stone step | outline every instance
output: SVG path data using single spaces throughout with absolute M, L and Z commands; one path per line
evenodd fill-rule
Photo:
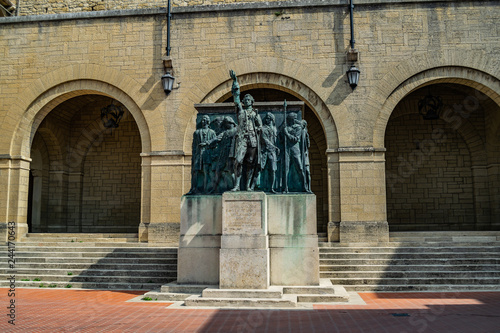
M 319 253 L 324 254 L 340 253 L 345 254 L 359 254 L 394 253 L 439 253 L 453 253 L 457 252 L 461 253 L 466 252 L 472 253 L 473 252 L 477 252 L 500 253 L 500 245 L 498 246 L 487 246 L 465 247 L 390 247 L 340 247 L 322 248 Z
M 17 259 L 24 258 L 22 259 L 39 258 L 53 258 L 57 257 L 70 258 L 136 258 L 163 259 L 176 258 L 178 254 L 165 252 L 156 254 L 147 252 L 79 252 L 37 252 L 33 252 L 15 251 L 15 258 Z
M 54 263 L 50 264 L 46 263 L 24 263 L 16 262 L 15 266 L 16 270 L 20 270 L 53 269 L 60 269 L 64 271 L 73 270 L 85 270 L 89 269 L 102 270 L 129 271 L 136 270 L 144 272 L 158 270 L 176 270 L 177 266 L 177 259 L 169 259 L 161 264 L 144 264 L 140 263 L 130 264 L 115 263 L 112 261 L 106 264 L 98 263 Z M 6 261 L 5 263 L 0 263 L 0 270 L 7 270 L 11 268 Z
M 59 263 L 70 263 L 93 264 L 108 264 L 112 263 L 131 264 L 165 264 L 165 260 L 176 260 L 176 258 L 121 258 L 102 258 L 97 257 L 93 258 L 85 257 L 87 258 L 69 257 L 55 257 L 43 258 L 39 257 L 25 258 L 20 259 L 16 257 L 16 262 L 25 263 L 46 263 L 50 264 Z
M 110 244 L 119 243 L 139 243 L 138 238 L 101 238 L 71 237 L 46 238 L 38 237 L 31 237 L 23 239 L 16 243 L 23 244 L 46 243 L 112 243 Z
M 500 264 L 500 259 L 496 258 L 458 258 L 450 259 L 444 258 L 422 259 L 416 259 L 412 258 L 404 259 L 395 259 L 391 258 L 387 259 L 352 259 L 346 258 L 344 259 L 320 259 L 320 267 L 327 265 L 383 265 L 387 266 L 398 265 L 438 265 L 450 267 L 458 265 L 496 265 Z
M 124 269 L 120 270 L 114 269 L 70 269 L 72 270 L 57 268 L 41 268 L 37 269 L 31 268 L 22 268 L 16 267 L 15 271 L 16 273 L 16 277 L 36 277 L 48 275 L 75 276 L 80 276 L 84 275 L 93 276 L 131 276 L 129 277 L 137 276 L 144 277 L 142 276 L 155 277 L 169 277 L 176 276 L 176 267 L 174 264 L 172 269 L 158 269 L 146 271 L 135 269 Z
M 410 292 L 414 291 L 437 292 L 451 292 L 492 291 L 499 292 L 499 285 L 475 285 L 467 284 L 461 285 L 457 284 L 453 285 L 437 285 L 431 284 L 409 285 L 403 284 L 399 285 L 395 284 L 393 285 L 346 285 L 345 288 L 347 291 L 364 292 Z
M 147 297 L 151 298 L 151 300 L 156 301 L 183 301 L 187 298 L 191 296 L 192 296 L 192 294 L 186 293 L 166 293 L 158 291 L 151 291 L 144 294 L 143 299 Z
M 428 237 L 401 237 L 390 237 L 389 240 L 391 242 L 417 242 L 434 243 L 438 242 L 442 243 L 444 242 L 467 243 L 483 243 L 496 242 L 500 241 L 500 236 L 457 236 L 435 237 L 430 236 Z
M 270 308 L 293 308 L 297 307 L 297 297 L 292 295 L 283 295 L 283 298 L 271 299 L 273 298 L 207 298 L 196 295 L 193 295 L 184 300 L 186 307 L 219 307 L 223 308 L 228 307 L 233 308 L 231 307 Z
M 317 234 L 318 238 L 318 242 L 327 242 L 328 240 L 327 233 L 325 232 L 318 232 Z
M 202 295 L 203 298 L 246 298 L 269 299 L 277 299 L 282 297 L 283 293 L 281 288 L 278 289 L 271 287 L 268 289 L 263 290 L 249 289 L 228 289 L 208 288 L 203 290 Z
M 138 233 L 29 233 L 24 237 L 29 238 L 62 238 L 66 237 L 93 238 L 138 238 Z
M 289 294 L 296 295 L 298 302 L 322 303 L 337 302 L 345 302 L 349 301 L 349 295 L 343 286 L 337 285 L 332 285 L 330 279 L 320 278 L 320 286 L 291 286 L 283 287 L 283 294 Z
M 459 247 L 466 247 L 489 246 L 496 247 L 500 246 L 499 242 L 486 242 L 482 243 L 474 242 L 425 242 L 416 240 L 409 242 L 389 242 L 378 244 L 382 247 L 418 247 L 422 248 L 433 247 L 446 247 L 450 248 Z M 350 243 L 328 242 L 321 242 L 317 244 L 321 250 L 332 248 L 356 248 L 366 246 L 366 244 L 360 243 Z
M 70 276 L 66 275 L 50 275 L 46 274 L 40 275 L 26 275 L 16 274 L 16 283 L 25 279 L 40 279 L 40 282 L 50 281 L 53 282 L 65 282 L 69 283 L 74 282 L 82 282 L 105 283 L 155 283 L 160 285 L 166 282 L 168 278 L 175 279 L 176 277 L 176 272 L 170 272 L 165 276 L 103 276 L 81 275 Z M 0 280 L 5 282 L 9 278 L 9 274 L 0 274 Z
M 430 272 L 439 271 L 443 270 L 444 265 L 372 265 L 320 265 L 320 272 L 343 272 L 347 271 L 351 272 L 370 271 L 388 272 L 397 271 Z M 500 271 L 500 264 L 496 265 L 492 264 L 490 265 L 463 265 L 457 266 L 457 270 L 466 271 L 476 271 L 480 272 L 485 271 Z
M 349 300 L 349 296 L 341 295 L 332 295 L 326 294 L 322 295 L 314 294 L 300 294 L 302 295 L 297 295 L 297 302 L 302 303 L 302 302 L 313 303 L 320 303 L 341 302 L 348 302 Z
M 113 281 L 104 283 L 96 282 L 52 281 L 26 281 L 16 280 L 16 288 L 24 288 L 28 287 L 33 288 L 68 288 L 95 289 L 118 290 L 150 290 L 159 288 L 162 283 L 143 283 L 129 282 L 123 283 L 113 282 Z M 0 287 L 4 288 L 9 287 L 9 281 L 0 281 Z M 167 277 L 164 281 L 165 282 L 169 281 Z M 40 287 L 41 284 L 44 287 Z
M 389 234 L 390 237 L 443 237 L 450 236 L 448 237 L 455 236 L 492 236 L 490 235 L 500 236 L 500 231 L 407 231 L 409 232 L 401 231 L 391 232 Z
M 309 295 L 313 294 L 320 295 L 331 295 L 335 294 L 335 290 L 332 286 L 328 287 L 303 286 L 286 286 L 284 287 L 283 288 L 283 294 L 292 294 Z
M 151 253 L 155 254 L 162 253 L 166 253 L 177 254 L 177 248 L 167 247 L 122 247 L 117 248 L 111 247 L 77 247 L 73 246 L 57 247 L 33 246 L 20 245 L 18 242 L 14 248 L 16 252 L 81 252 L 85 252 L 128 253 Z M 6 252 L 10 247 L 3 245 L 5 246 L 0 246 L 0 253 Z
M 319 275 L 323 278 L 350 279 L 350 278 L 361 279 L 400 279 L 404 278 L 409 279 L 420 279 L 424 280 L 438 278 L 466 279 L 468 278 L 472 279 L 479 278 L 500 278 L 500 271 L 483 271 L 479 272 L 475 271 L 430 271 L 424 272 L 420 271 L 416 272 L 412 271 L 354 271 L 332 272 L 326 272 L 322 271 Z
M 146 247 L 151 248 L 155 247 L 148 247 L 148 245 L 144 243 L 126 242 L 95 242 L 91 241 L 85 242 L 48 242 L 42 241 L 44 242 L 23 242 L 25 243 L 15 242 L 16 246 L 19 245 L 31 247 L 90 247 L 88 248 L 94 247 L 129 248 L 138 247 L 142 248 Z M 6 245 L 5 241 L 2 245 Z
M 0 262 L 0 267 L 5 272 L 15 271 L 17 285 L 21 287 L 61 287 L 111 289 L 155 289 L 166 283 L 174 281 L 177 275 L 177 248 L 167 247 L 154 247 L 137 241 L 137 234 L 75 234 L 39 235 L 29 234 L 24 241 L 15 243 L 15 255 L 16 263 L 15 270 L 10 270 L 7 262 L 8 247 L 6 242 L 0 246 L 1 256 L 6 259 Z M 6 280 L 8 276 L 0 274 L 0 280 Z M 21 281 L 28 279 L 32 281 Z
M 376 260 L 389 259 L 441 259 L 440 258 L 457 259 L 482 258 L 490 258 L 492 259 L 499 258 L 499 254 L 486 251 L 481 252 L 453 252 L 431 253 L 320 253 L 320 260 L 323 259 L 374 259 Z
M 337 284 L 345 286 L 352 285 L 418 285 L 422 284 L 431 285 L 445 285 L 449 284 L 454 285 L 497 285 L 497 289 L 500 289 L 500 277 L 484 278 L 485 277 L 472 278 L 427 278 L 423 277 L 421 278 L 387 278 L 389 279 L 381 278 L 330 278 L 332 284 Z
M 214 289 L 218 287 L 217 285 L 197 285 L 177 284 L 176 282 L 172 282 L 167 284 L 161 286 L 161 287 L 160 291 L 164 293 L 178 293 L 193 294 L 197 294 L 201 295 L 204 289 L 205 289 L 209 288 Z

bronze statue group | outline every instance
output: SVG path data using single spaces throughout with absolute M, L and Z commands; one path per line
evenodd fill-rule
M 270 112 L 265 115 L 262 122 L 257 110 L 253 108 L 254 100 L 252 96 L 247 93 L 240 101 L 240 88 L 235 73 L 230 70 L 230 75 L 233 80 L 232 92 L 236 110 L 237 124 L 231 116 L 216 117 L 211 121 L 208 115 L 203 115 L 197 129 L 193 135 L 191 188 L 187 195 L 200 194 L 216 194 L 228 191 L 250 191 L 259 190 L 270 193 L 311 193 L 311 181 L 309 157 L 309 150 L 310 142 L 306 120 L 297 120 L 297 113 L 292 112 L 286 113 L 286 100 L 284 104 L 285 120 L 278 130 L 276 126 L 275 116 Z

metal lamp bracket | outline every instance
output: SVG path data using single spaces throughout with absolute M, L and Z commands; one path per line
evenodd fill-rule
M 171 58 L 169 56 L 165 56 L 164 58 L 163 56 L 163 61 L 164 71 L 165 73 L 169 72 L 172 75 L 174 75 L 173 63 Z
M 347 62 L 351 64 L 359 61 L 359 53 L 357 49 L 352 49 L 350 48 L 347 53 Z

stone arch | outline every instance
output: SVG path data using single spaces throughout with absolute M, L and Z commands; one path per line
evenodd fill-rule
M 406 228 L 413 223 L 421 223 L 421 226 L 411 226 L 417 228 L 458 228 L 480 230 L 488 230 L 490 226 L 490 210 L 494 205 L 492 197 L 487 194 L 496 174 L 490 170 L 487 147 L 487 138 L 484 134 L 485 105 L 493 106 L 498 110 L 498 102 L 491 98 L 496 96 L 495 92 L 470 77 L 484 77 L 485 73 L 463 68 L 453 68 L 454 78 L 451 73 L 452 67 L 427 70 L 428 76 L 421 73 L 405 82 L 395 90 L 406 89 L 406 92 L 391 102 L 395 104 L 389 113 L 383 136 L 389 141 L 382 144 L 389 150 L 386 154 L 387 167 L 386 172 L 388 209 L 402 212 L 400 204 L 405 201 L 406 195 L 413 195 L 412 200 L 418 200 L 419 193 L 426 193 L 419 202 L 414 202 L 415 206 L 403 209 L 409 213 L 392 214 L 396 228 Z M 458 156 L 456 161 L 467 161 L 458 163 L 457 170 L 452 170 L 454 161 L 450 164 L 439 165 L 431 163 L 431 157 L 427 157 L 428 163 L 422 166 L 414 153 L 419 150 L 418 143 L 421 138 L 417 139 L 417 148 L 405 150 L 398 156 L 395 141 L 405 142 L 404 138 L 393 136 L 397 133 L 391 125 L 394 120 L 401 127 L 403 122 L 397 118 L 413 115 L 413 124 L 420 124 L 419 120 L 425 122 L 418 113 L 416 101 L 425 95 L 421 88 L 433 86 L 428 91 L 437 91 L 433 95 L 439 95 L 445 87 L 458 92 L 459 99 L 449 94 L 439 121 L 434 123 L 443 134 L 446 130 L 445 138 L 452 135 L 457 145 L 461 142 L 461 148 L 459 154 L 448 146 L 444 151 L 441 147 L 441 157 L 446 151 L 446 160 L 451 156 Z M 445 209 L 436 209 L 439 205 L 437 200 L 442 200 L 453 193 L 446 190 L 446 172 L 460 170 L 460 176 L 452 181 L 462 184 L 459 205 L 449 212 L 460 212 L 459 215 L 448 214 Z M 432 180 L 433 186 L 443 190 L 439 195 L 427 193 L 423 184 L 419 189 L 418 181 L 412 183 L 417 192 L 411 192 L 410 186 L 403 185 L 404 192 L 395 191 L 396 195 L 389 196 L 390 189 L 398 188 L 395 184 L 407 184 L 411 174 L 420 168 L 424 169 L 425 179 Z M 410 174 L 405 175 L 404 171 L 393 172 L 398 162 L 403 171 L 407 161 L 416 167 L 410 169 Z M 436 200 L 424 214 L 429 214 L 429 218 L 422 218 L 422 206 L 426 200 Z M 446 144 L 446 140 L 440 142 L 441 135 L 434 136 L 435 132 L 427 126 L 428 139 L 432 136 L 432 141 Z M 442 182 L 425 169 L 434 167 L 439 171 Z M 413 130 L 406 129 L 407 132 L 421 133 L 414 125 Z M 477 109 L 481 111 L 478 116 L 469 118 Z M 432 219 L 448 221 L 440 225 Z M 402 223 L 397 220 L 403 221 L 407 218 L 411 223 Z M 450 219 L 441 219 L 440 214 Z M 398 193 L 404 193 L 400 199 Z M 402 134 L 406 130 L 398 130 Z M 450 84 L 438 86 L 443 83 Z M 395 162 L 397 155 L 399 161 Z M 494 221 L 495 215 L 491 214 Z
M 17 103 L 13 103 L 13 107 L 6 118 L 19 119 L 20 114 L 24 115 L 17 124 L 11 124 L 14 129 L 9 142 L 0 143 L 0 147 L 8 145 L 12 155 L 28 156 L 30 144 L 34 134 L 43 119 L 54 107 L 71 98 L 87 94 L 95 94 L 107 96 L 119 101 L 127 108 L 134 118 L 140 130 L 143 153 L 151 152 L 151 138 L 148 123 L 139 105 L 143 105 L 148 96 L 140 92 L 140 84 L 132 79 L 113 69 L 101 66 L 88 64 L 65 67 L 50 73 L 30 83 L 29 87 L 22 92 Z
M 413 91 L 427 85 L 438 83 L 459 83 L 474 88 L 487 96 L 500 106 L 500 82 L 498 76 L 500 65 L 498 60 L 475 51 L 453 51 L 449 51 L 432 57 L 427 54 L 415 57 L 394 67 L 390 72 L 386 74 L 379 84 L 375 85 L 373 90 L 366 100 L 366 105 L 378 116 L 374 119 L 373 138 L 374 147 L 383 147 L 385 129 L 390 116 L 396 105 L 406 96 Z
M 322 125 L 326 137 L 328 149 L 338 148 L 338 134 L 334 119 L 328 108 L 322 99 L 311 87 L 315 86 L 317 78 L 314 74 L 314 70 L 306 64 L 288 59 L 278 59 L 269 57 L 249 58 L 236 60 L 220 66 L 208 72 L 199 79 L 181 103 L 175 116 L 176 126 L 185 129 L 182 145 L 184 152 L 191 151 L 190 143 L 192 134 L 195 129 L 196 110 L 194 108 L 194 104 L 202 102 L 207 103 L 219 101 L 224 95 L 230 94 L 232 81 L 229 77 L 229 70 L 233 69 L 237 74 L 241 87 L 248 88 L 271 87 L 291 93 L 307 103 L 316 114 Z M 180 138 L 172 138 L 174 142 Z
M 61 145 L 60 139 L 55 133 L 55 129 L 50 127 L 39 128 L 38 132 L 43 140 L 47 148 L 47 155 L 49 159 L 48 161 L 49 163 L 48 165 L 50 170 L 56 170 L 60 166 L 62 166 L 64 157 L 63 154 L 62 143 Z

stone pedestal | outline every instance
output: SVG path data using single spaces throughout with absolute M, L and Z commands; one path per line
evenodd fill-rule
M 268 206 L 268 216 L 270 247 L 271 285 L 300 286 L 319 286 L 319 256 L 316 217 L 316 196 L 312 194 L 281 194 L 267 196 Z
M 210 195 L 186 196 L 182 197 L 181 216 L 181 234 L 178 256 L 178 281 L 162 287 L 162 292 L 151 292 L 145 295 L 164 300 L 184 300 L 186 306 L 247 307 L 273 307 L 282 308 L 295 307 L 302 302 L 348 302 L 349 296 L 343 287 L 332 285 L 329 279 L 319 280 L 319 255 L 316 225 L 316 196 L 312 194 L 279 194 L 267 195 L 262 192 L 226 192 L 222 196 Z
M 208 195 L 184 196 L 181 203 L 181 222 L 178 258 L 178 284 L 219 285 L 219 289 L 267 289 L 270 285 L 281 286 L 319 286 L 319 255 L 316 222 L 316 197 L 312 194 L 281 194 L 267 195 L 262 192 L 226 192 L 222 196 Z
M 178 278 L 177 283 L 182 284 L 208 284 L 217 285 L 219 282 L 219 250 L 221 246 L 222 217 L 222 196 L 199 195 L 197 196 L 183 196 L 181 202 L 181 219 L 180 238 L 178 254 Z
M 267 196 L 262 192 L 225 192 L 222 197 L 222 234 L 220 254 L 220 278 L 219 285 L 221 289 L 266 289 L 270 286 L 269 271 L 269 246 L 267 232 Z

